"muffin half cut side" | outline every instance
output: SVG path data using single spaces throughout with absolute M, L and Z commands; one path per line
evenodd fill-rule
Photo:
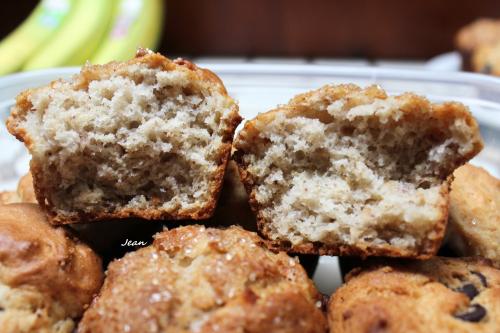
M 110 63 L 102 66 L 84 66 L 80 74 L 67 81 L 56 81 L 47 86 L 23 92 L 18 97 L 8 122 L 9 131 L 26 144 L 32 155 L 31 167 L 37 199 L 53 224 L 60 224 L 130 216 L 151 219 L 201 219 L 210 217 L 216 204 L 231 147 L 234 130 L 241 120 L 237 105 L 227 94 L 225 87 L 216 75 L 182 59 L 173 61 L 152 52 L 140 51 L 135 59 L 125 62 Z
M 379 255 L 426 258 L 432 256 L 437 250 L 442 240 L 446 224 L 448 208 L 448 178 L 456 168 L 478 153 L 483 148 L 477 124 L 464 105 L 457 103 L 432 104 L 427 99 L 409 93 L 394 97 L 388 96 L 381 88 L 374 86 L 362 89 L 354 85 L 327 85 L 317 90 L 297 96 L 288 103 L 247 122 L 235 141 L 235 157 L 253 209 L 257 212 L 259 232 L 270 241 L 271 246 L 292 252 L 337 255 Z

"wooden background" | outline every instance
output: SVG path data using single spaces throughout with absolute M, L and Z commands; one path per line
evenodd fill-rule
M 397 58 L 428 58 L 453 49 L 453 37 L 458 28 L 478 17 L 500 17 L 500 0 L 409 0 L 222 0 L 169 0 L 166 7 L 166 18 L 160 51 L 170 55 L 211 56 L 269 56 Z M 38 1 L 32 0 L 4 1 L 0 15 L 0 35 L 4 36 L 19 24 Z

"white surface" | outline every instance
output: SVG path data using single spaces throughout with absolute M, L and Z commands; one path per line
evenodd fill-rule
M 314 274 L 313 279 L 317 287 L 320 292 L 326 295 L 330 295 L 341 285 L 342 281 L 341 273 L 339 267 L 338 261 L 338 257 L 330 256 L 321 256 L 319 259 L 318 265 Z
M 304 58 L 288 58 L 266 57 L 255 57 L 257 58 L 253 58 L 249 59 L 249 63 L 262 64 L 275 64 L 279 65 L 288 64 L 304 64 L 308 61 Z
M 462 60 L 460 54 L 457 52 L 450 52 L 443 54 L 439 55 L 432 58 L 425 64 L 425 68 L 430 70 L 450 72 L 451 71 L 460 71 L 462 66 Z
M 248 62 L 248 58 L 244 57 L 198 57 L 191 60 L 198 65 L 203 66 L 203 64 L 242 64 Z
M 239 101 L 240 111 L 244 118 L 249 119 L 280 104 L 285 103 L 294 95 L 320 86 L 327 83 L 355 83 L 365 86 L 371 84 L 379 84 L 391 93 L 410 91 L 426 95 L 431 99 L 436 101 L 451 100 L 459 100 L 468 105 L 480 123 L 488 128 L 485 150 L 472 162 L 486 168 L 495 175 L 500 176 L 500 157 L 498 136 L 500 132 L 500 79 L 474 74 L 431 72 L 420 70 L 400 70 L 366 66 L 346 67 L 342 66 L 302 65 L 252 64 L 235 62 L 231 64 L 223 63 L 203 64 L 218 74 L 225 83 L 230 95 Z M 67 77 L 79 70 L 75 68 L 65 68 L 24 73 L 0 78 L 0 116 L 4 121 L 16 94 L 27 88 L 39 86 L 59 77 Z M 27 171 L 29 158 L 24 146 L 7 133 L 2 121 L 0 129 L 0 189 L 14 189 L 18 178 Z M 314 279 L 320 291 L 329 294 L 341 284 L 341 278 L 336 257 L 321 257 Z
M 369 60 L 358 58 L 316 58 L 311 61 L 312 64 L 320 65 L 333 66 L 369 66 L 370 64 Z
M 396 69 L 422 69 L 425 64 L 425 62 L 420 60 L 384 60 L 383 59 L 375 61 L 375 65 L 380 67 Z

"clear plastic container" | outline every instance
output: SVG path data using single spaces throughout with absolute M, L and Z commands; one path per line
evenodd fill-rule
M 377 83 L 391 94 L 397 94 L 409 91 L 426 96 L 433 101 L 459 101 L 467 105 L 480 124 L 482 135 L 485 141 L 485 149 L 471 162 L 477 165 L 483 166 L 496 176 L 500 176 L 500 79 L 478 74 L 389 69 L 377 67 L 341 67 L 309 65 L 221 64 L 206 64 L 200 66 L 209 68 L 218 74 L 224 82 L 231 96 L 238 100 L 240 105 L 240 112 L 244 118 L 249 119 L 280 104 L 286 103 L 293 95 L 331 83 L 353 83 L 363 86 Z M 0 78 L 0 113 L 2 121 L 0 128 L 0 190 L 15 188 L 18 178 L 28 171 L 29 157 L 23 145 L 8 134 L 3 123 L 7 116 L 17 93 L 25 89 L 42 85 L 57 78 L 66 78 L 77 72 L 78 68 L 62 68 L 17 74 Z M 320 290 L 327 294 L 331 292 L 341 283 L 339 271 L 334 257 L 322 257 L 314 278 Z

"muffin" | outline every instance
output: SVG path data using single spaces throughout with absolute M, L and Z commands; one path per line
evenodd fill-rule
M 408 93 L 396 97 L 388 96 L 380 87 L 372 86 L 362 89 L 354 85 L 327 85 L 319 89 L 297 96 L 288 103 L 248 121 L 235 140 L 235 156 L 242 180 L 250 196 L 250 204 L 257 214 L 259 232 L 268 240 L 270 247 L 296 253 L 310 253 L 330 255 L 375 255 L 401 257 L 429 258 L 436 253 L 444 235 L 448 210 L 448 178 L 456 168 L 477 154 L 483 148 L 477 124 L 466 107 L 459 103 L 432 104 L 427 99 Z
M 488 18 L 480 18 L 460 29 L 455 37 L 455 46 L 462 56 L 463 60 L 463 64 L 462 65 L 464 70 L 473 70 L 478 71 L 473 67 L 471 67 L 471 57 L 475 50 L 476 50 L 480 47 L 496 44 L 500 41 L 500 20 Z
M 482 168 L 467 164 L 455 170 L 450 195 L 449 225 L 447 236 L 449 245 L 458 254 L 464 256 L 481 256 L 491 260 L 496 267 L 500 268 L 500 180 L 494 177 Z
M 37 199 L 52 224 L 59 224 L 85 222 L 113 218 L 138 217 L 146 219 L 204 219 L 211 216 L 215 207 L 231 146 L 235 128 L 241 120 L 236 103 L 227 94 L 225 87 L 216 75 L 185 60 L 179 59 L 172 61 L 159 54 L 140 50 L 136 58 L 126 62 L 114 62 L 104 65 L 85 65 L 79 74 L 67 81 L 59 80 L 40 88 L 25 91 L 19 95 L 7 123 L 8 130 L 26 145 L 32 156 L 30 167 Z
M 22 202 L 22 201 L 17 192 L 18 191 L 1 191 L 0 194 L 0 204 L 4 204 L 17 203 Z
M 152 245 L 130 253 L 110 264 L 102 290 L 85 313 L 78 327 L 78 333 L 127 332 L 312 332 L 326 332 L 326 320 L 321 310 L 320 296 L 300 265 L 284 253 L 273 253 L 266 249 L 261 239 L 255 234 L 234 226 L 224 230 L 197 226 L 188 226 L 164 231 L 156 235 Z
M 0 204 L 18 203 L 22 202 L 31 203 L 37 203 L 33 187 L 32 177 L 30 173 L 29 173 L 20 178 L 16 191 L 6 191 L 0 192 Z
M 22 201 L 22 202 L 33 203 L 37 203 L 36 196 L 34 190 L 33 184 L 33 180 L 32 176 L 30 172 L 27 173 L 27 174 L 20 178 L 17 188 L 17 192 Z
M 335 333 L 379 332 L 396 333 L 411 332 L 460 333 L 473 332 L 496 333 L 500 326 L 500 271 L 479 260 L 435 257 L 427 261 L 406 261 L 352 271 L 348 276 L 346 284 L 339 288 L 331 298 L 328 305 L 328 319 L 330 332 Z
M 102 283 L 103 275 L 100 259 L 90 248 L 69 237 L 63 229 L 50 226 L 41 210 L 35 204 L 23 203 L 19 204 L 0 205 L 0 332 L 5 333 L 71 333 L 76 326 L 76 320 L 80 318 L 84 310 L 90 303 L 93 295 L 97 293 Z
M 500 76 L 500 39 L 497 43 L 490 45 L 486 45 L 480 46 L 472 52 L 471 61 L 471 70 L 476 72 L 498 76 Z

